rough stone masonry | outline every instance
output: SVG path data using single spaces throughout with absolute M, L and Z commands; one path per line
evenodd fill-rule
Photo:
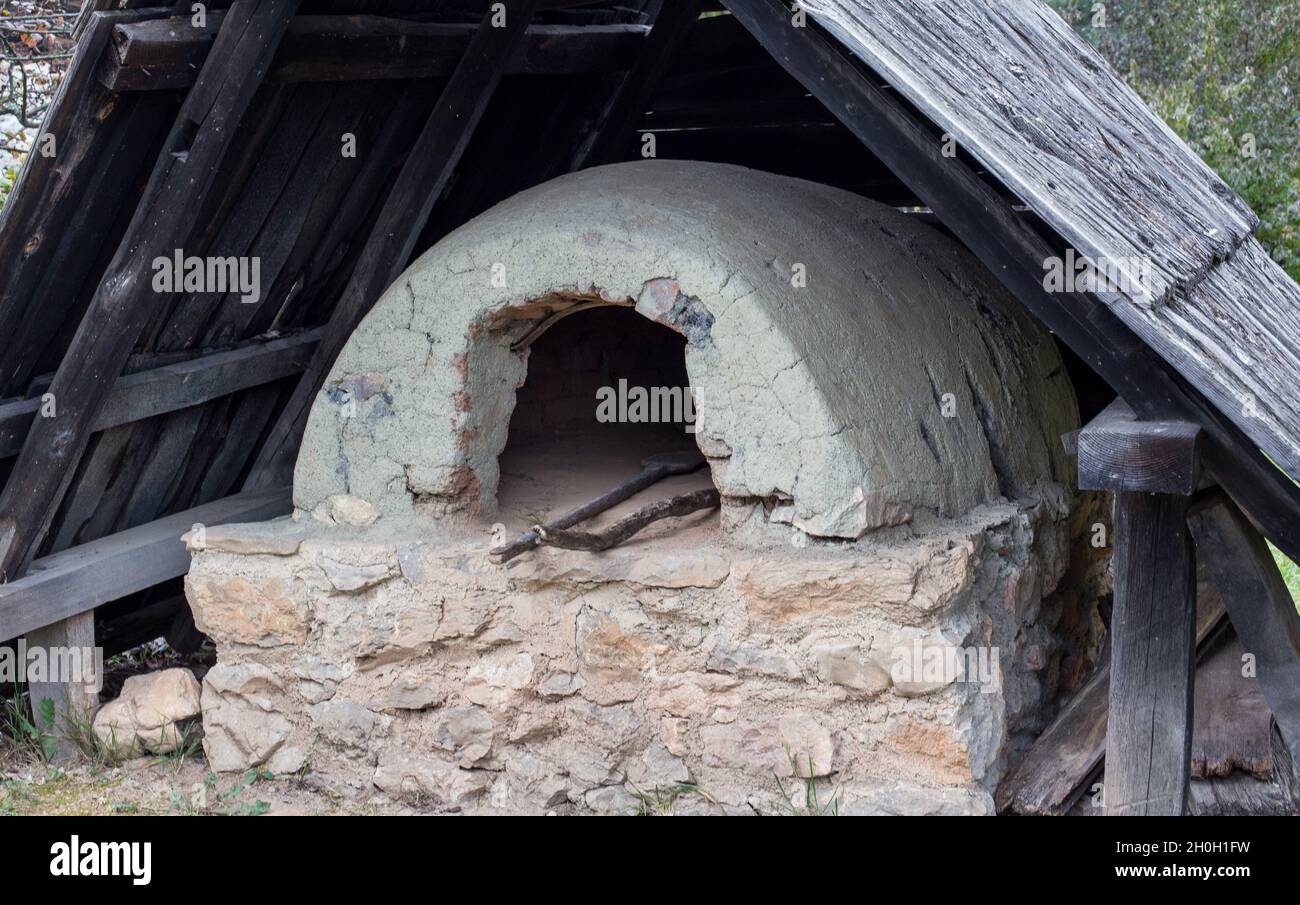
M 1073 597 L 1052 594 L 1068 565 L 1074 499 L 1058 437 L 1078 424 L 1073 394 L 1055 346 L 963 249 L 915 219 L 836 189 L 728 166 L 655 161 L 589 170 L 548 183 L 500 204 L 433 247 L 387 292 L 349 342 L 314 405 L 295 477 L 295 516 L 261 525 L 214 527 L 192 533 L 187 593 L 199 627 L 214 639 L 220 659 L 202 684 L 205 745 L 214 769 L 298 772 L 351 796 L 383 795 L 428 810 L 626 813 L 671 802 L 675 811 L 774 812 L 804 804 L 811 787 L 843 813 L 984 813 L 1019 736 L 1040 725 L 1061 667 L 1063 626 L 1074 621 Z M 543 549 L 500 567 L 486 557 L 511 409 L 528 369 L 527 331 L 568 306 L 594 301 L 625 305 L 684 334 L 690 385 L 703 388 L 700 445 L 723 500 L 722 514 L 664 523 L 601 555 Z

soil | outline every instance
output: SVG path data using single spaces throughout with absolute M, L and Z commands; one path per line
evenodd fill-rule
M 202 756 L 141 758 L 110 766 L 83 764 L 62 768 L 50 766 L 36 758 L 9 751 L 0 767 L 0 816 L 35 815 L 92 816 L 131 815 L 248 816 L 396 814 L 412 812 L 407 808 L 385 802 L 355 805 L 313 788 L 308 777 L 275 777 L 255 773 L 242 776 L 214 776 Z

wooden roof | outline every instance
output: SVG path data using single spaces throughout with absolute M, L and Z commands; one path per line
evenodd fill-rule
M 180 613 L 176 525 L 221 513 L 288 511 L 287 487 L 305 414 L 330 363 L 361 317 L 409 261 L 447 232 L 508 195 L 574 169 L 638 156 L 638 133 L 655 133 L 659 157 L 730 162 L 836 185 L 897 206 L 928 208 L 1084 361 L 1075 384 L 1101 376 L 1143 417 L 1189 419 L 1206 426 L 1206 466 L 1284 549 L 1300 558 L 1300 493 L 1259 454 L 1259 446 L 1297 475 L 1296 289 L 1252 242 L 1253 216 L 1056 18 L 1032 1 L 806 0 L 819 27 L 793 29 L 783 0 L 509 0 L 514 25 L 494 30 L 484 21 L 488 0 L 319 0 L 216 3 L 202 28 L 169 8 L 96 1 L 44 129 L 57 137 L 57 156 L 31 155 L 0 222 L 0 565 L 0 639 L 95 607 L 138 626 L 114 644 L 156 637 L 159 622 Z M 140 277 L 158 248 L 261 259 L 262 299 L 246 305 L 235 294 L 139 292 Z M 1157 264 L 1149 298 L 1042 293 L 1042 261 L 1068 247 L 1113 256 L 1145 251 Z M 953 132 L 966 153 L 952 160 L 938 154 L 940 132 Z M 357 137 L 357 156 L 339 153 L 343 133 Z M 57 417 L 41 416 L 44 393 L 57 398 Z
M 1150 261 L 1149 278 L 1096 293 L 1123 322 L 1215 403 L 1295 478 L 1300 471 L 1300 290 L 1252 238 L 1259 218 L 1116 74 L 1105 61 L 1045 4 L 1017 0 L 805 0 L 808 12 L 974 157 L 1078 251 L 1094 259 Z

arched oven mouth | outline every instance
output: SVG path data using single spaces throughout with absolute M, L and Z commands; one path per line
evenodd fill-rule
M 492 560 L 504 563 L 539 546 L 557 546 L 596 552 L 624 542 L 646 541 L 664 531 L 687 531 L 711 519 L 720 499 L 695 440 L 696 402 L 686 369 L 684 337 L 648 319 L 629 306 L 587 298 L 542 316 L 511 348 L 527 355 L 527 377 L 517 392 L 506 445 L 499 458 L 500 478 Z

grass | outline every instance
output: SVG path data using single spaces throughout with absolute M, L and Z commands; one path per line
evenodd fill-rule
M 787 789 L 780 776 L 773 773 L 781 800 L 783 814 L 791 816 L 839 816 L 839 790 L 837 786 L 825 801 L 820 800 L 812 753 L 807 754 L 807 776 L 800 777 L 796 757 L 787 746 L 786 753 L 792 772 L 803 784 L 802 794 L 798 795 L 798 788 Z
M 637 816 L 674 816 L 677 800 L 686 795 L 696 795 L 713 805 L 718 805 L 717 799 L 701 787 L 693 783 L 676 783 L 665 788 L 655 787 L 652 792 L 646 792 L 636 789 L 633 793 L 638 800 Z
M 1300 567 L 1275 548 L 1270 545 L 1275 559 L 1294 601 L 1298 604 L 1296 609 L 1300 609 Z

